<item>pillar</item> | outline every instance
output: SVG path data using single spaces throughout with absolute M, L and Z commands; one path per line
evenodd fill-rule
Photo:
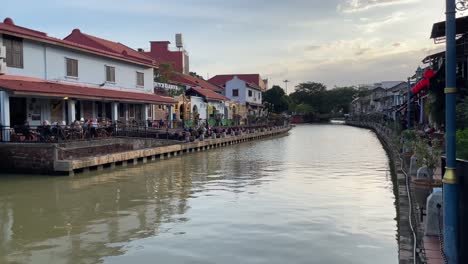
M 168 120 L 169 128 L 172 128 L 173 126 L 173 105 L 169 105 L 168 108 L 169 112 L 168 116 Z
M 1 134 L 1 140 L 4 141 L 10 141 L 10 134 L 9 130 L 10 126 L 10 112 L 9 95 L 8 93 L 4 91 L 0 91 L 0 123 L 2 127 Z
M 76 114 L 76 101 L 74 100 L 68 100 L 68 105 L 67 103 L 68 109 L 68 114 L 67 118 L 68 120 L 68 124 L 72 124 L 75 120 Z
M 455 137 L 456 131 L 456 95 L 457 91 L 456 84 L 456 43 L 455 0 L 446 0 L 446 53 L 445 51 L 446 61 L 445 69 L 446 75 L 446 85 L 444 90 L 446 102 L 446 132 L 445 136 L 446 140 L 446 168 L 443 180 L 443 221 L 444 251 L 448 264 L 458 264 L 459 242 L 459 189 L 456 171 L 456 141 Z
M 112 102 L 111 105 L 112 117 L 111 115 L 112 122 L 116 122 L 118 120 L 119 114 L 118 110 L 119 108 L 118 102 Z
M 143 120 L 146 128 L 148 125 L 148 112 L 150 108 L 148 104 L 144 104 L 142 108 L 144 109 L 142 109 L 143 111 Z

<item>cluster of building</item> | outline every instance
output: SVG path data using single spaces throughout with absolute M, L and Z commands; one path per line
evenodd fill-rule
M 400 122 L 404 128 L 411 127 L 425 127 L 442 128 L 443 124 L 443 112 L 445 104 L 445 96 L 444 92 L 445 84 L 445 52 L 437 52 L 422 59 L 423 66 L 416 69 L 415 73 L 409 74 L 408 81 L 395 81 L 378 83 L 368 87 L 368 94 L 353 100 L 350 114 L 355 117 L 363 117 L 373 115 Z M 468 17 L 461 17 L 456 19 L 457 27 L 457 49 L 456 53 L 457 57 L 457 65 L 456 69 L 457 75 L 457 86 L 460 98 L 465 97 L 467 93 L 465 88 L 468 83 L 468 51 L 464 48 L 467 44 L 468 38 Z M 436 44 L 445 42 L 445 21 L 433 24 L 430 37 Z M 440 118 L 435 118 L 438 114 Z
M 403 104 L 407 95 L 407 82 L 399 81 L 386 81 L 367 86 L 363 86 L 363 88 L 368 90 L 368 94 L 354 99 L 351 104 L 351 115 L 355 116 L 375 114 L 380 114 L 391 119 L 396 120 L 399 116 L 398 110 Z
M 268 88 L 268 81 L 261 78 L 259 74 L 234 74 L 218 75 L 206 80 L 189 71 L 189 56 L 182 43 L 182 34 L 176 34 L 176 50 L 169 48 L 170 41 L 151 41 L 149 52 L 142 49 L 133 49 L 121 43 L 90 35 L 76 29 L 63 39 L 52 37 L 45 33 L 16 25 L 12 19 L 6 18 L 0 25 L 0 125 L 8 129 L 27 123 L 31 126 L 40 126 L 44 120 L 69 124 L 76 120 L 93 119 L 144 125 L 163 124 L 167 127 L 178 127 L 194 126 L 207 123 L 216 124 L 243 124 L 249 122 L 249 116 L 260 117 L 264 115 L 262 104 L 262 93 Z M 2 139 L 8 139 L 8 135 L 3 135 Z

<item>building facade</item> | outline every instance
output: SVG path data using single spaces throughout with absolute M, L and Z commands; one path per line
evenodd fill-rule
M 76 29 L 64 39 L 53 38 L 44 33 L 15 25 L 12 19 L 7 18 L 0 25 L 0 48 L 5 51 L 2 58 L 3 65 L 0 77 L 0 100 L 1 124 L 5 127 L 14 127 L 28 122 L 30 126 L 37 126 L 46 121 L 71 124 L 74 120 L 87 119 L 106 119 L 114 121 L 146 121 L 150 112 L 150 107 L 155 104 L 173 104 L 173 99 L 153 94 L 153 73 L 156 66 L 154 60 L 122 44 L 88 35 Z

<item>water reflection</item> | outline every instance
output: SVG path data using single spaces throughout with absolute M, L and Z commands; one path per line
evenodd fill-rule
M 169 160 L 82 176 L 57 178 L 5 176 L 0 179 L 0 263 L 129 263 L 153 263 L 156 259 L 161 263 L 316 263 L 373 263 L 372 258 L 378 256 L 381 263 L 395 263 L 397 259 L 392 187 L 388 170 L 388 160 L 377 139 L 368 131 L 349 127 L 348 126 L 300 126 L 294 129 L 289 136 L 176 157 Z

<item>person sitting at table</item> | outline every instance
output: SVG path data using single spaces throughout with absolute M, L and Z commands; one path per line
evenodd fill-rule
M 97 137 L 97 132 L 98 124 L 97 119 L 90 119 L 91 136 L 93 137 Z
M 28 119 L 27 121 L 26 119 L 21 129 L 21 132 L 24 136 L 26 141 L 27 140 L 33 140 L 33 137 L 29 123 Z

